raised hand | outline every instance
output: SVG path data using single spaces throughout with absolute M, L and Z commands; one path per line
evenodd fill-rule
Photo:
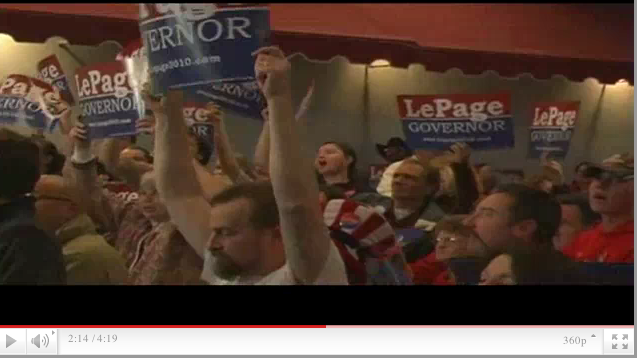
M 86 126 L 78 120 L 75 126 L 70 130 L 69 135 L 75 146 L 79 149 L 90 149 L 91 142 L 88 136 L 88 132 Z
M 417 157 L 420 162 L 424 164 L 428 164 L 431 160 L 441 155 L 443 152 L 439 150 L 430 150 L 418 149 L 414 151 L 414 155 Z
M 216 124 L 220 122 L 224 119 L 225 113 L 218 104 L 217 104 L 213 102 L 208 102 L 206 106 L 206 110 L 208 111 L 208 117 L 212 122 Z
M 148 90 L 144 89 L 142 92 L 142 97 L 145 103 L 146 107 L 151 109 L 156 119 L 160 116 L 168 117 L 171 114 L 179 114 L 183 121 L 183 99 L 184 95 L 182 90 L 169 90 L 165 96 L 159 98 L 152 96 Z
M 544 151 L 541 153 L 540 160 L 541 165 L 547 165 L 548 163 L 548 157 L 550 153 L 549 151 Z
M 146 108 L 150 109 L 155 115 L 159 115 L 163 114 L 166 115 L 165 107 L 164 106 L 165 102 L 165 98 L 159 98 L 151 95 L 149 90 L 146 88 L 141 91 L 142 98 L 145 104 Z
M 452 154 L 452 158 L 453 162 L 458 163 L 467 163 L 471 154 L 471 148 L 465 143 L 455 143 L 455 144 L 451 146 L 450 150 Z
M 314 90 L 315 85 L 315 81 L 313 79 L 312 82 L 307 92 L 300 105 L 296 115 L 296 119 L 298 120 L 304 117 L 306 114 L 312 101 Z
M 69 108 L 61 114 L 60 119 L 59 117 L 60 131 L 65 136 L 69 135 L 70 132 L 72 128 L 71 118 L 72 110 Z
M 262 48 L 254 52 L 253 55 L 256 56 L 255 67 L 255 76 L 259 87 L 267 100 L 279 96 L 289 96 L 291 92 L 291 66 L 284 54 L 278 47 L 271 46 Z
M 136 123 L 136 127 L 139 133 L 154 134 L 155 128 L 155 119 L 154 115 L 148 115 L 143 118 L 138 119 Z

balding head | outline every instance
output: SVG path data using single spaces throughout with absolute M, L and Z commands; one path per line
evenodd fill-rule
M 46 196 L 69 200 L 77 205 L 78 199 L 74 191 L 63 177 L 58 175 L 42 175 L 34 188 L 34 192 L 36 196 Z
M 77 196 L 72 189 L 66 182 L 63 177 L 55 175 L 43 175 L 36 184 L 34 191 L 36 202 L 36 217 L 43 228 L 48 232 L 52 234 L 69 221 L 81 214 L 78 204 Z

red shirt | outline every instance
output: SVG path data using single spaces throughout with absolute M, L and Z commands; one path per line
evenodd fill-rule
M 446 265 L 436 259 L 435 252 L 431 252 L 430 254 L 410 264 L 410 267 L 413 273 L 413 283 L 416 285 L 429 285 L 437 283 L 441 279 L 438 277 L 447 270 Z
M 456 285 L 454 276 L 452 274 L 450 270 L 447 269 L 441 273 L 434 279 L 433 284 L 434 285 Z
M 574 239 L 572 243 L 562 250 L 565 255 L 577 261 L 592 262 L 625 263 L 634 263 L 634 221 L 632 220 L 615 229 L 614 231 L 606 233 L 602 231 L 602 224 L 599 224 L 595 227 L 582 233 Z

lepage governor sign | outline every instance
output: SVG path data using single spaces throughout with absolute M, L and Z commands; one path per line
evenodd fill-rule
M 476 150 L 499 149 L 514 147 L 514 135 L 510 95 L 505 93 L 498 94 L 463 94 L 441 95 L 398 95 L 398 107 L 407 143 L 411 148 L 419 149 L 443 150 L 457 142 L 465 142 Z

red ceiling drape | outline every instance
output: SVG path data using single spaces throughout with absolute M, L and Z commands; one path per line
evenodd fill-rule
M 341 54 L 355 63 L 370 63 L 376 59 L 388 59 L 393 66 L 405 67 L 413 63 L 422 63 L 429 71 L 444 71 L 457 67 L 467 74 L 478 74 L 491 69 L 506 77 L 514 77 L 526 72 L 543 79 L 559 74 L 577 82 L 592 77 L 604 83 L 615 83 L 621 78 L 633 83 L 633 5 L 579 4 L 270 4 L 273 41 L 289 53 L 303 53 L 310 59 L 327 60 Z M 0 4 L 0 32 L 11 34 L 18 41 L 43 41 L 54 35 L 63 37 L 75 44 L 95 45 L 107 40 L 114 40 L 124 44 L 139 36 L 136 20 L 138 8 L 137 4 Z

